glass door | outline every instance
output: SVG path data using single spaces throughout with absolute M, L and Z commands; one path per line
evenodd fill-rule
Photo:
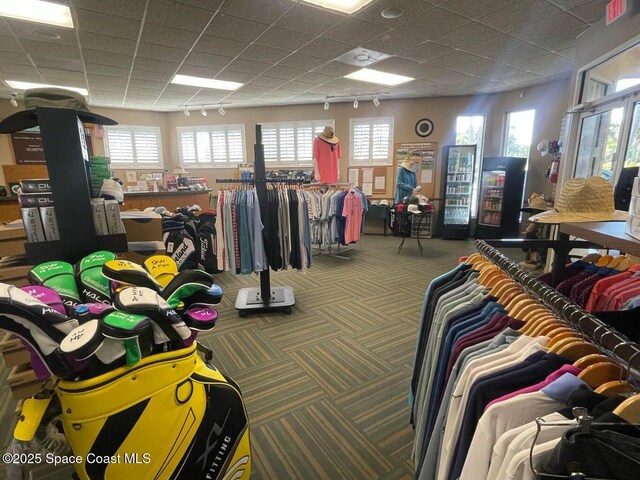
M 479 205 L 478 224 L 490 226 L 500 226 L 503 207 L 504 189 L 506 171 L 502 170 L 482 171 L 481 187 Z
M 591 112 L 582 116 L 581 128 L 579 138 L 575 177 L 601 176 L 609 181 L 613 181 L 621 167 L 619 156 L 624 108 L 623 106 L 615 106 L 615 108 L 609 107 L 605 110 L 593 113 Z
M 470 218 L 470 212 L 475 156 L 475 146 L 454 146 L 449 149 L 447 165 L 447 173 L 445 187 L 445 202 L 444 225 L 468 225 Z

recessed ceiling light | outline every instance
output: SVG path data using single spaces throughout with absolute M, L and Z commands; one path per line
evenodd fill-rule
M 366 5 L 372 2 L 374 0 L 302 0 L 308 3 L 314 4 L 325 8 L 338 11 L 349 14 L 353 13 L 357 11 Z
M 73 22 L 70 10 L 68 6 L 41 0 L 0 0 L 0 16 L 21 20 L 47 24 L 68 28 L 73 28 Z
M 373 69 L 364 68 L 345 76 L 345 78 L 348 78 L 361 81 L 392 86 L 408 82 L 414 80 L 414 78 L 390 73 L 378 71 Z
M 393 8 L 388 8 L 384 10 L 381 12 L 381 16 L 387 19 L 394 19 L 399 17 L 403 15 L 404 11 L 402 8 L 398 8 L 392 7 Z
M 57 40 L 61 39 L 61 36 L 55 32 L 43 29 L 39 29 L 34 32 L 37 36 L 47 40 Z
M 341 55 L 334 60 L 361 68 L 366 67 L 390 57 L 390 55 L 379 52 L 361 47 L 358 47 Z
M 226 90 L 235 90 L 242 86 L 242 83 L 219 80 L 207 78 L 183 75 L 176 75 L 170 83 L 199 87 Z
M 88 90 L 84 88 L 78 87 L 74 87 L 58 85 L 44 84 L 28 82 L 20 81 L 4 80 L 8 85 L 17 90 L 26 90 L 36 88 L 57 88 L 69 90 L 77 92 L 83 95 L 88 95 Z

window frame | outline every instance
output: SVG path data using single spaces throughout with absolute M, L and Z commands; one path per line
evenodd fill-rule
M 382 116 L 378 117 L 349 118 L 349 135 L 350 142 L 349 167 L 384 167 L 393 166 L 394 155 L 393 151 L 394 139 L 395 116 Z M 388 157 L 384 163 L 380 162 L 374 162 L 371 155 L 367 163 L 355 162 L 354 159 L 354 147 L 355 143 L 354 132 L 354 125 L 370 123 L 368 125 L 388 119 L 390 128 L 389 127 Z M 371 154 L 372 144 L 372 140 L 371 138 L 369 148 Z
M 247 163 L 247 154 L 245 128 L 245 123 L 240 123 L 236 124 L 218 124 L 204 125 L 178 126 L 176 130 L 177 134 L 178 154 L 179 165 L 186 169 L 198 169 L 235 168 L 240 165 Z M 227 158 L 225 162 L 214 162 L 213 159 L 208 163 L 202 163 L 198 162 L 197 151 L 197 138 L 194 143 L 196 150 L 196 159 L 194 163 L 189 162 L 185 163 L 183 155 L 183 148 L 181 136 L 183 132 L 196 134 L 199 132 L 205 132 L 209 133 L 209 140 L 213 131 L 217 132 L 221 131 L 225 131 L 225 146 L 227 154 Z M 231 130 L 240 130 L 241 134 L 242 156 L 242 160 L 235 162 L 229 161 L 229 155 L 228 132 Z
M 162 143 L 162 131 L 159 126 L 143 125 L 129 125 L 117 124 L 119 125 L 105 126 L 104 143 L 105 155 L 110 158 L 112 168 L 141 169 L 149 170 L 152 169 L 164 169 L 164 163 Z M 131 133 L 133 138 L 136 132 L 152 132 L 156 134 L 156 140 L 158 152 L 158 163 L 152 164 L 139 164 L 136 152 L 136 148 L 135 141 L 132 141 L 132 147 L 134 154 L 134 158 L 132 163 L 121 162 L 117 160 L 115 162 L 111 154 L 109 146 L 109 131 L 127 131 Z
M 302 120 L 275 122 L 264 122 L 258 123 L 262 126 L 263 142 L 264 147 L 264 133 L 265 129 L 276 129 L 276 141 L 277 157 L 280 158 L 280 153 L 281 149 L 280 142 L 280 128 L 294 128 L 294 152 L 295 160 L 292 162 L 284 162 L 279 159 L 275 161 L 267 159 L 267 155 L 265 151 L 265 166 L 270 169 L 288 168 L 309 169 L 314 169 L 313 144 L 308 147 L 311 149 L 311 160 L 307 163 L 300 163 L 298 143 L 298 128 L 303 128 L 311 126 L 313 130 L 312 139 L 314 138 L 316 128 L 321 127 L 330 126 L 335 129 L 335 119 L 317 119 L 315 120 Z

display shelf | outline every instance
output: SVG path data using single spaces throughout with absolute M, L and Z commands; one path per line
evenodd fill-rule
M 640 241 L 639 241 L 625 233 L 626 222 L 614 221 L 610 222 L 561 223 L 560 227 L 560 234 L 569 235 L 601 245 L 605 248 L 618 250 L 628 254 L 640 257 Z

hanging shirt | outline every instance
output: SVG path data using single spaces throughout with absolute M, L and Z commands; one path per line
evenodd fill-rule
M 335 144 L 331 144 L 323 140 L 319 137 L 315 137 L 313 143 L 313 157 L 316 159 L 318 171 L 316 175 L 318 182 L 323 183 L 338 183 L 339 178 L 338 171 L 339 166 L 338 166 L 341 155 L 339 143 Z
M 400 203 L 404 197 L 412 195 L 413 191 L 417 185 L 416 173 L 403 167 L 399 167 L 398 169 L 396 181 L 396 192 L 394 200 L 394 204 Z
M 345 234 L 345 244 L 349 244 L 355 242 L 360 239 L 361 225 L 363 216 L 362 199 L 356 192 L 350 191 L 345 197 L 342 212 L 342 216 L 346 217 Z

